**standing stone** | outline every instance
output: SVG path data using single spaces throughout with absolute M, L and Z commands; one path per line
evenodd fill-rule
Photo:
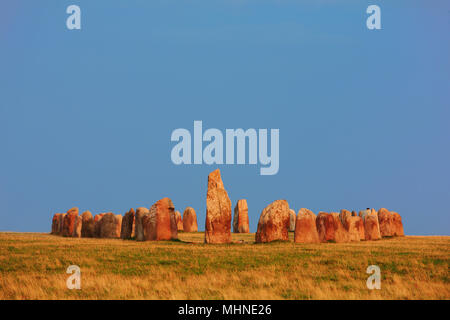
M 86 211 L 81 214 L 82 219 L 82 222 L 81 237 L 87 238 L 91 238 L 94 237 L 95 231 L 95 224 L 93 216 L 91 212 L 90 211 Z
M 124 239 L 131 239 L 133 235 L 134 231 L 135 223 L 135 212 L 133 208 L 131 208 L 128 212 L 127 211 L 122 219 L 121 234 L 121 238 Z
M 82 218 L 81 216 L 77 216 L 75 221 L 75 225 L 72 237 L 80 238 L 81 237 L 82 227 Z
M 246 199 L 242 199 L 237 201 L 237 203 L 234 210 L 233 231 L 235 233 L 249 233 L 249 226 L 248 207 Z
M 294 243 L 320 243 L 319 237 L 316 226 L 316 215 L 312 211 L 305 208 L 301 208 L 298 213 L 296 219 L 295 228 Z
M 394 236 L 394 217 L 392 213 L 388 210 L 384 208 L 380 208 L 378 212 L 378 219 L 381 237 L 390 237 Z
M 231 202 L 225 189 L 222 181 L 219 168 L 208 175 L 208 185 L 206 205 L 205 239 L 206 243 L 231 243 Z
M 120 238 L 121 226 L 122 220 L 122 216 L 120 215 L 115 215 L 114 213 L 108 212 L 110 213 L 105 213 L 99 222 L 100 222 L 100 238 Z
M 52 220 L 52 229 L 51 234 L 60 235 L 60 231 L 62 230 L 62 218 L 63 214 L 61 213 L 55 213 Z
M 196 232 L 198 231 L 198 227 L 196 214 L 195 210 L 191 207 L 187 207 L 184 212 L 183 215 L 183 228 L 184 232 Z
M 259 243 L 269 242 L 277 240 L 289 241 L 289 231 L 290 219 L 289 206 L 287 200 L 276 200 L 265 208 L 262 212 L 259 220 L 258 225 L 257 232 L 255 236 L 255 241 Z
M 357 216 L 353 216 L 351 212 L 347 210 L 344 209 L 340 211 L 340 218 L 343 225 L 345 229 L 348 233 L 349 241 L 360 241 L 361 239 L 361 233 L 360 231 L 362 227 L 363 229 L 363 223 L 361 218 Z
M 360 212 L 360 217 L 363 219 L 365 232 L 365 240 L 377 240 L 381 239 L 381 235 L 379 225 L 377 212 L 373 209 L 368 209 L 361 211 Z
M 95 215 L 94 220 L 94 237 L 99 238 L 101 237 L 100 231 L 101 229 L 101 220 L 106 213 L 102 213 Z
M 400 215 L 396 212 L 392 212 L 393 217 L 394 235 L 395 236 L 404 236 L 404 228 L 402 223 L 402 219 Z
M 149 214 L 149 209 L 148 209 L 144 207 L 140 207 L 136 209 L 135 218 L 135 237 L 137 241 L 144 241 L 145 239 L 144 235 L 143 222 L 143 217 Z
M 319 212 L 316 221 L 317 230 L 319 235 L 320 242 L 332 242 L 341 243 L 349 241 L 349 234 L 345 229 L 339 217 L 339 213 L 335 212 L 328 213 L 324 212 Z
M 295 211 L 292 209 L 290 209 L 290 222 L 289 231 L 291 232 L 295 232 L 296 216 Z
M 63 224 L 63 228 L 62 235 L 65 237 L 72 237 L 74 233 L 74 230 L 77 217 L 79 213 L 79 209 L 75 207 L 67 211 L 66 215 L 64 217 Z
M 170 198 L 163 198 L 155 203 L 150 209 L 148 214 L 144 215 L 142 223 L 143 223 L 144 237 L 146 241 L 152 241 L 165 240 L 178 239 L 177 231 L 177 227 L 175 219 L 174 210 L 174 206 Z
M 181 214 L 179 211 L 175 211 L 175 217 L 177 225 L 177 230 L 179 231 L 183 231 L 183 223 L 182 219 Z
M 68 213 L 65 213 L 59 216 L 59 230 L 58 234 L 62 236 L 63 230 L 64 219 L 67 214 Z

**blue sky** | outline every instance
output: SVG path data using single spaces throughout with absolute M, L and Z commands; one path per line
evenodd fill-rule
M 218 166 L 198 165 L 175 166 L 170 159 L 172 130 L 179 128 L 193 129 L 193 120 L 202 120 L 204 129 L 280 128 L 280 171 L 274 176 L 259 176 L 259 165 L 219 165 L 233 207 L 238 199 L 246 198 L 249 204 L 250 228 L 254 233 L 262 209 L 274 200 L 286 199 L 295 211 L 305 206 L 315 212 L 387 207 L 402 214 L 407 235 L 449 235 L 450 164 L 450 58 L 450 3 L 446 1 L 78 1 L 25 1 L 1 1 L 0 9 L 0 230 L 49 232 L 52 215 L 75 206 L 96 213 L 110 211 L 123 214 L 131 207 L 148 206 L 168 195 L 181 212 L 187 205 L 196 208 L 200 230 L 204 229 L 207 175 Z M 367 30 L 365 10 L 370 3 L 381 6 L 382 30 Z M 82 30 L 66 29 L 66 7 L 72 4 L 80 5 L 82 13 Z

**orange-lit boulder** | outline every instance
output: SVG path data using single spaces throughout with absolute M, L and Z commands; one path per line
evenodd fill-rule
M 345 229 L 339 217 L 339 213 L 335 212 L 328 213 L 324 212 L 320 212 L 316 220 L 316 225 L 319 236 L 320 242 L 333 242 L 340 243 L 349 241 L 349 234 Z
M 74 233 L 75 226 L 77 217 L 79 213 L 79 212 L 78 208 L 73 208 L 69 210 L 68 210 L 65 216 L 64 215 L 63 226 L 62 235 L 65 237 L 72 237 Z
M 135 218 L 135 237 L 137 241 L 144 241 L 145 239 L 144 235 L 143 220 L 144 216 L 148 215 L 150 210 L 144 207 L 140 207 L 136 209 Z
M 56 235 L 60 235 L 61 234 L 63 218 L 63 214 L 61 213 L 55 213 L 52 220 L 52 229 L 51 233 Z
M 404 229 L 401 216 L 396 212 L 392 212 L 393 218 L 393 222 L 394 236 L 404 236 Z
M 121 238 L 124 239 L 130 239 L 134 237 L 135 219 L 135 212 L 133 208 L 132 208 L 127 212 L 126 212 L 122 219 L 121 234 Z
M 182 219 L 181 214 L 179 211 L 175 211 L 175 218 L 177 225 L 177 230 L 179 231 L 183 231 L 183 223 Z
M 75 225 L 72 237 L 80 238 L 81 237 L 82 225 L 82 218 L 81 216 L 77 216 L 75 221 Z
M 289 236 L 288 234 L 289 230 L 290 218 L 288 201 L 284 200 L 276 200 L 265 208 L 262 212 L 259 220 L 258 225 L 257 232 L 255 236 L 255 241 L 259 243 L 269 242 L 277 240 L 289 241 Z
M 364 228 L 362 218 L 353 215 L 350 211 L 343 209 L 340 213 L 340 218 L 343 225 L 345 229 L 348 233 L 349 241 L 360 241 L 361 239 L 361 228 L 363 229 Z
M 234 233 L 249 233 L 249 225 L 248 208 L 247 201 L 244 199 L 240 199 L 237 203 L 234 209 L 233 230 Z
M 360 211 L 360 216 L 363 220 L 365 233 L 365 240 L 377 240 L 381 239 L 381 235 L 379 225 L 377 212 L 373 209 L 368 209 Z
M 100 222 L 100 238 L 120 238 L 121 227 L 122 221 L 122 216 L 120 215 L 115 215 L 114 213 L 108 212 L 110 213 L 105 213 L 99 222 Z
M 94 219 L 92 213 L 90 211 L 86 211 L 81 214 L 82 219 L 82 222 L 81 237 L 90 238 L 94 237 L 95 232 Z
M 182 222 L 183 220 L 183 228 L 184 232 L 196 232 L 198 231 L 198 227 L 196 214 L 195 210 L 191 207 L 187 207 L 184 212 Z
M 178 238 L 177 227 L 174 214 L 174 206 L 170 198 L 163 198 L 155 203 L 150 209 L 148 214 L 143 216 L 143 223 L 144 237 L 146 241 L 170 240 Z
M 301 208 L 298 213 L 296 219 L 295 228 L 294 243 L 320 243 L 319 237 L 316 226 L 316 215 L 312 211 L 305 208 Z
M 290 209 L 290 222 L 289 231 L 291 232 L 295 232 L 296 216 L 295 211 L 292 209 Z
M 222 181 L 219 168 L 208 175 L 208 185 L 206 205 L 205 239 L 206 243 L 231 243 L 231 202 L 225 189 Z

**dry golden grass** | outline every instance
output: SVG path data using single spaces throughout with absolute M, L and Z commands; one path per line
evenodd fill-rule
M 233 234 L 233 240 L 243 240 L 244 244 L 216 245 L 203 245 L 203 233 L 179 233 L 180 241 L 154 242 L 138 242 L 130 240 L 64 238 L 47 234 L 27 233 L 0 233 L 0 299 L 450 299 L 449 270 L 450 237 L 411 237 L 385 239 L 378 241 L 343 244 L 330 243 L 311 245 L 278 242 L 269 244 L 254 244 L 254 234 L 239 235 Z M 382 273 L 382 290 L 368 290 L 366 286 L 366 270 L 369 265 L 379 265 Z M 70 290 L 66 288 L 66 268 L 73 264 L 81 267 L 81 290 Z

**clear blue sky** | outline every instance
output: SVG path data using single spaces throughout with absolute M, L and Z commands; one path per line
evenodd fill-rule
M 171 132 L 178 127 L 193 130 L 193 120 L 202 120 L 204 128 L 280 128 L 280 170 L 276 176 L 259 176 L 259 166 L 220 166 L 225 186 L 234 205 L 239 198 L 248 199 L 251 228 L 254 232 L 262 209 L 275 199 L 286 199 L 295 211 L 305 206 L 315 212 L 384 207 L 401 213 L 407 234 L 450 235 L 450 36 L 450 1 L 246 1 L 242 0 L 216 1 L 54 1 L 9 1 L 0 2 L 0 230 L 49 232 L 53 214 L 75 206 L 96 213 L 111 211 L 122 214 L 131 207 L 150 206 L 161 197 L 170 196 L 179 211 L 190 205 L 196 209 L 200 229 L 204 230 L 207 176 L 216 166 L 175 166 L 171 161 Z M 69 31 L 66 27 L 66 7 L 71 4 L 80 5 L 82 12 L 82 30 Z M 381 6 L 382 30 L 371 31 L 366 28 L 366 8 L 370 3 Z

